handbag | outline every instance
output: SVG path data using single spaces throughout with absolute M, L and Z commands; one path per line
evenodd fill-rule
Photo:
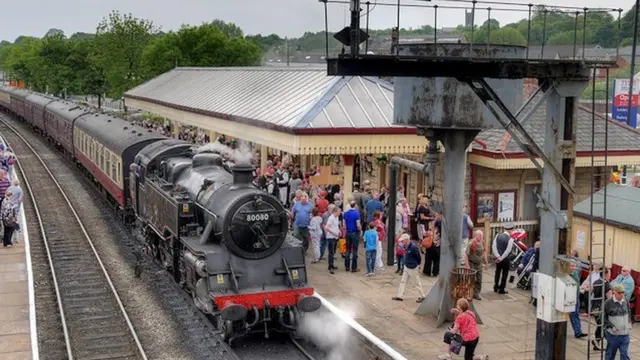
M 454 334 L 454 335 L 451 341 L 450 347 L 450 351 L 455 354 L 459 356 L 462 346 L 463 340 L 461 335 L 459 334 Z
M 432 247 L 433 245 L 433 237 L 431 236 L 426 236 L 421 242 L 421 246 L 426 249 L 428 249 Z
M 347 249 L 346 248 L 346 239 L 342 238 L 341 237 L 338 241 L 337 245 L 339 253 L 342 255 L 346 254 Z

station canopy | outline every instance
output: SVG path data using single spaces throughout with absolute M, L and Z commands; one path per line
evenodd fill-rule
M 412 154 L 424 152 L 427 142 L 423 137 L 417 136 L 415 128 L 393 125 L 393 85 L 379 78 L 352 76 L 328 76 L 326 66 L 312 67 L 246 67 L 214 68 L 176 68 L 153 79 L 125 93 L 127 106 L 150 112 L 184 124 L 194 126 L 295 154 L 350 154 L 373 153 Z

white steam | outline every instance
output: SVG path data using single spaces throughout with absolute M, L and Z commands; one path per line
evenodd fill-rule
M 234 149 L 217 141 L 208 143 L 201 146 L 197 148 L 196 153 L 206 152 L 210 152 L 219 153 L 223 157 L 232 161 L 236 164 L 252 164 L 253 154 L 249 146 L 245 142 L 237 139 L 237 145 L 236 149 Z
M 298 329 L 298 334 L 306 340 L 313 344 L 326 353 L 326 360 L 349 360 L 357 358 L 357 342 L 352 329 L 349 325 L 337 318 L 336 315 L 325 309 L 321 309 L 312 313 L 305 313 L 301 319 Z M 349 316 L 354 317 L 356 305 L 343 302 L 335 302 L 333 303 Z

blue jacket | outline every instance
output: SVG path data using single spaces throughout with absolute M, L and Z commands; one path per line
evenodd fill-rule
M 364 234 L 365 250 L 368 251 L 373 251 L 377 250 L 378 235 L 376 230 L 374 229 L 368 229 Z
M 535 248 L 533 247 L 532 247 L 528 249 L 525 254 L 521 260 L 520 264 L 524 266 L 526 266 L 529 262 L 532 256 L 534 256 L 535 252 Z
M 415 269 L 420 265 L 421 261 L 421 256 L 420 251 L 416 245 L 412 243 L 409 243 L 404 256 L 404 266 L 410 269 Z

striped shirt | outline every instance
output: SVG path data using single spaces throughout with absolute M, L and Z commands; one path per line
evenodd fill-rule
M 4 198 L 8 188 L 12 185 L 8 179 L 9 178 L 5 178 L 1 180 L 0 181 L 0 198 Z

